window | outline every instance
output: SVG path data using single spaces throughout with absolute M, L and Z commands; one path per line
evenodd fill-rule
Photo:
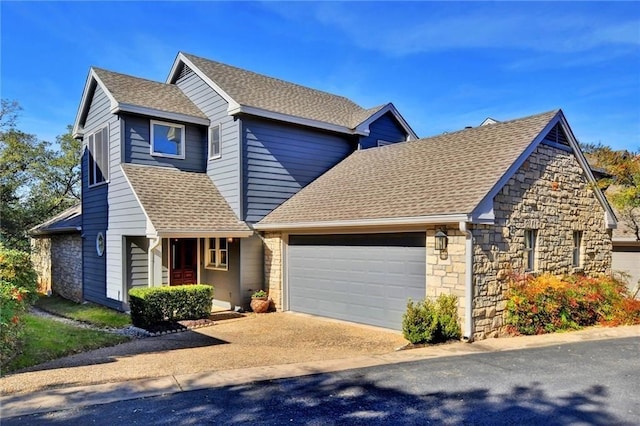
M 394 142 L 383 140 L 379 140 L 381 139 L 377 140 L 377 146 L 380 147 L 393 144 Z
M 209 129 L 209 159 L 221 158 L 221 145 L 220 130 L 220 126 L 218 125 Z
M 184 125 L 173 124 L 164 122 L 155 121 L 151 120 L 151 154 L 157 156 L 184 159 L 185 155 L 184 145 L 185 133 L 185 129 Z
M 109 150 L 108 127 L 105 127 L 88 136 L 89 164 L 88 163 L 89 187 L 107 182 L 109 178 Z
M 531 229 L 525 229 L 525 238 L 524 261 L 524 268 L 525 272 L 535 271 L 535 262 L 537 230 Z
M 209 269 L 228 270 L 228 244 L 226 238 L 206 238 L 205 259 L 205 267 Z
M 582 235 L 582 231 L 573 231 L 573 252 L 572 265 L 577 268 L 581 267 L 581 255 Z

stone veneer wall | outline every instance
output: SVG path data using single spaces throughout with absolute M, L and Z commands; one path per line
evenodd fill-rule
M 264 247 L 264 260 L 265 286 L 270 298 L 273 300 L 276 310 L 283 310 L 283 259 L 282 255 L 283 247 L 282 234 L 278 232 L 266 232 L 263 237 Z
M 30 256 L 33 267 L 37 274 L 38 278 L 38 292 L 43 293 L 48 293 L 51 289 L 51 239 L 48 237 L 34 237 L 30 239 L 31 250 L 31 254 Z
M 55 234 L 31 239 L 31 258 L 39 278 L 39 289 L 44 292 L 48 290 L 65 298 L 79 303 L 83 302 L 82 283 L 82 241 L 79 233 L 71 234 Z
M 465 246 L 466 239 L 465 234 L 457 229 L 458 223 L 447 227 L 448 244 L 446 256 L 441 256 L 435 249 L 435 234 L 438 229 L 427 229 L 426 251 L 427 249 L 426 265 L 426 297 L 433 299 L 437 298 L 441 294 L 452 294 L 458 297 L 458 314 L 463 331 L 464 329 L 465 307 L 465 277 L 466 273 Z
M 606 228 L 604 211 L 592 190 L 579 164 L 572 153 L 544 145 L 540 145 L 494 199 L 495 225 L 480 225 L 473 228 L 474 244 L 474 296 L 473 311 L 475 340 L 500 335 L 503 325 L 509 274 L 523 272 L 524 238 L 525 229 L 537 229 L 536 272 L 547 272 L 560 275 L 578 272 L 572 267 L 573 231 L 583 231 L 581 272 L 590 275 L 594 275 L 611 272 L 611 232 Z

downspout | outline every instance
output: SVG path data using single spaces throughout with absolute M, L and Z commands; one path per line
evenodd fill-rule
M 469 342 L 473 342 L 473 317 L 472 313 L 473 305 L 473 236 L 471 231 L 469 228 L 469 223 L 460 221 L 459 224 L 459 230 L 465 234 L 465 322 L 463 335 L 463 339 Z
M 151 243 L 148 250 L 148 287 L 154 287 L 155 279 L 155 261 L 154 250 L 160 245 L 162 241 L 162 237 L 156 237 L 151 239 Z

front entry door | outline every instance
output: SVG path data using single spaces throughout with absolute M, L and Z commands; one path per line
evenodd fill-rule
M 171 239 L 171 245 L 170 252 L 171 258 L 170 285 L 196 284 L 197 280 L 197 239 Z

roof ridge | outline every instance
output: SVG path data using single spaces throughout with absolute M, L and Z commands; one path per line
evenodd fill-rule
M 161 81 L 153 80 L 146 78 L 123 73 L 102 68 L 94 66 L 91 66 L 91 69 L 94 70 L 105 72 L 116 75 L 124 77 L 133 79 L 140 80 L 152 83 L 160 84 L 164 86 L 174 86 L 176 85 L 172 84 L 165 83 Z
M 213 60 L 196 55 L 185 52 L 179 52 L 188 58 L 193 57 L 201 60 L 250 74 L 289 85 L 319 93 L 346 100 L 364 111 L 368 110 L 355 102 L 351 99 L 345 96 L 314 88 L 280 78 L 260 73 L 236 66 Z

